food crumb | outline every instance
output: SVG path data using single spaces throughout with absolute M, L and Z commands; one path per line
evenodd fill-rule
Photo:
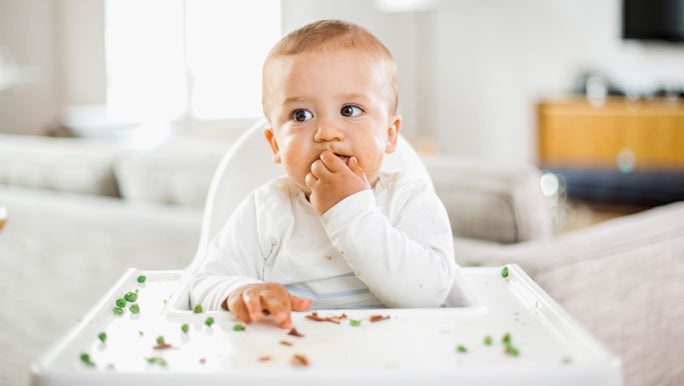
M 288 333 L 288 335 L 294 336 L 297 337 L 304 337 L 304 335 L 299 332 L 298 331 L 297 329 L 293 327 Z
M 281 340 L 279 343 L 282 345 L 288 346 L 292 346 L 293 344 L 292 342 L 285 340 Z
M 271 356 L 265 355 L 266 356 L 262 356 L 257 359 L 261 362 L 270 361 L 272 359 Z
M 369 319 L 372 323 L 388 319 L 391 317 L 388 315 L 371 315 Z
M 153 346 L 153 349 L 156 350 L 163 350 L 167 349 L 172 348 L 172 345 L 165 342 L 165 340 L 163 336 L 158 336 L 156 340 L 157 345 Z
M 295 354 L 292 359 L 291 363 L 295 366 L 308 366 L 309 362 L 306 356 L 302 354 Z
M 306 315 L 306 318 L 312 320 L 320 322 L 331 322 L 336 324 L 340 324 L 340 321 L 347 318 L 347 315 L 343 313 L 339 315 L 335 315 L 326 317 L 320 317 L 316 311 L 314 311 L 310 313 L 312 314 Z

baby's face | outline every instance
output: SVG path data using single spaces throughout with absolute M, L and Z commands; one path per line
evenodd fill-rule
M 266 134 L 273 150 L 275 162 L 281 162 L 289 176 L 308 194 L 310 190 L 305 183 L 305 176 L 310 172 L 311 166 L 324 150 L 329 150 L 345 162 L 352 156 L 357 158 L 370 183 L 375 184 L 385 154 L 394 151 L 402 117 L 390 112 L 392 101 L 390 86 L 384 68 L 379 60 L 367 54 L 349 50 L 328 53 L 307 53 L 277 58 L 268 75 L 268 81 L 271 86 L 267 95 L 268 117 L 272 127 L 272 135 Z

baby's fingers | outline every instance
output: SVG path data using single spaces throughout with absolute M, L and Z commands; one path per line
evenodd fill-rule
M 364 171 L 361 167 L 356 157 L 352 157 L 349 159 L 347 164 L 351 171 L 367 183 L 368 183 L 366 175 Z
M 238 294 L 230 296 L 227 303 L 229 311 L 233 313 L 238 320 L 244 323 L 250 323 L 251 319 L 249 315 L 249 312 L 242 298 L 241 294 Z
M 252 287 L 242 292 L 242 299 L 250 320 L 255 322 L 261 320 L 263 317 L 263 306 L 261 300 L 260 289 L 257 287 Z
M 293 296 L 291 296 L 291 307 L 293 311 L 304 311 L 308 310 L 311 305 L 311 300 L 308 298 L 301 298 Z

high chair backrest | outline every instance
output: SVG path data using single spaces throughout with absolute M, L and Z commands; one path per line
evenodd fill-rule
M 261 185 L 285 174 L 282 165 L 273 162 L 271 150 L 263 134 L 268 125 L 267 120 L 263 119 L 257 122 L 238 138 L 224 156 L 213 177 L 205 205 L 200 241 L 195 257 L 187 270 L 193 273 L 202 264 L 206 249 L 208 244 L 220 230 L 238 204 L 252 191 Z M 420 158 L 406 139 L 400 135 L 395 152 L 387 155 L 384 160 L 382 170 L 389 172 L 393 171 L 411 174 L 424 179 L 432 186 L 430 177 Z

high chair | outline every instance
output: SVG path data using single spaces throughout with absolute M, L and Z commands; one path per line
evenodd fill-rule
M 621 362 L 582 328 L 517 266 L 463 268 L 461 286 L 454 286 L 449 296 L 448 307 L 433 309 L 386 309 L 317 310 L 319 317 L 329 318 L 329 322 L 315 321 L 311 312 L 293 313 L 292 317 L 296 332 L 282 330 L 271 320 L 243 326 L 228 312 L 204 312 L 189 307 L 189 279 L 202 263 L 207 246 L 239 202 L 257 186 L 284 173 L 281 167 L 271 161 L 271 153 L 263 136 L 266 121 L 260 121 L 244 133 L 226 154 L 216 172 L 208 195 L 199 246 L 192 261 L 184 271 L 142 271 L 131 268 L 89 312 L 76 327 L 31 368 L 33 385 L 144 385 L 149 384 L 182 385 L 194 384 L 209 385 L 347 385 L 351 383 L 393 385 L 434 385 L 457 384 L 500 385 L 622 385 Z M 429 181 L 430 176 L 410 144 L 401 136 L 396 152 L 387 157 L 382 170 L 413 173 Z M 117 300 L 134 298 L 117 311 Z

